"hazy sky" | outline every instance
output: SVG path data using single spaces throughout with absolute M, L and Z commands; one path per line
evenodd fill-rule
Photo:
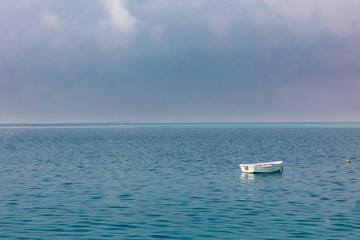
M 0 0 L 0 123 L 93 122 L 110 122 L 133 121 L 139 122 L 274 121 L 360 121 L 360 0 L 149 0 L 15 0 Z

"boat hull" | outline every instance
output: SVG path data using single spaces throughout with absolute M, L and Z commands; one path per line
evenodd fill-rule
M 275 172 L 282 171 L 282 161 L 278 161 L 276 162 L 259 163 L 251 164 L 239 164 L 240 167 L 243 172 L 248 173 L 270 173 Z

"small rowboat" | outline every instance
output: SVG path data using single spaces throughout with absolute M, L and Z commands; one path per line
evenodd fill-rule
M 243 172 L 248 173 L 268 173 L 282 171 L 283 169 L 282 165 L 283 161 L 278 161 L 274 162 L 261 163 L 249 164 L 239 164 L 240 167 Z

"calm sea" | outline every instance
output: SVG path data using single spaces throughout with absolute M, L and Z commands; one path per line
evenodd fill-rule
M 298 238 L 321 239 L 360 239 L 360 124 L 132 124 L 124 125 L 0 125 L 0 238 L 7 239 L 228 239 L 291 239 Z M 242 174 L 238 164 L 284 160 L 284 172 L 269 174 Z M 348 157 L 352 162 L 346 163 Z

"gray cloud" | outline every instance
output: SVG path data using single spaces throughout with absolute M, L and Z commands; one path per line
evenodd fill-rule
M 47 122 L 142 121 L 359 121 L 360 115 L 357 110 L 360 86 L 358 82 L 360 53 L 359 46 L 360 20 L 356 10 L 359 6 L 358 1 L 309 1 L 261 0 L 214 1 L 170 1 L 166 0 L 140 1 L 101 0 L 97 1 L 14 1 L 5 0 L 0 3 L 0 71 L 0 122 Z

